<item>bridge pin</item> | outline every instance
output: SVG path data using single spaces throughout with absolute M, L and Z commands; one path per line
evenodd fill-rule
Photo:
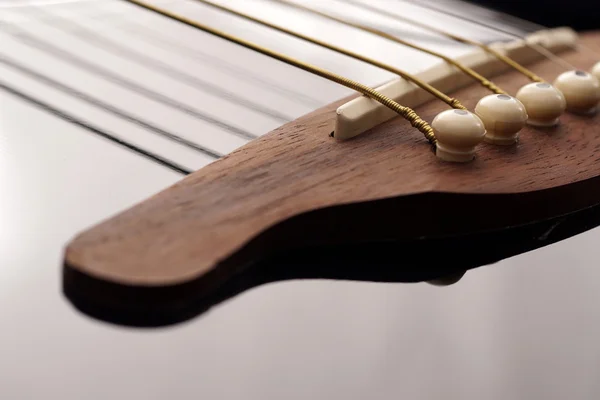
M 446 161 L 457 162 L 468 162 L 474 158 L 475 148 L 484 138 L 486 133 L 485 126 L 482 120 L 475 114 L 465 110 L 454 109 L 442 112 L 435 117 L 431 125 L 434 131 L 437 140 L 436 147 L 436 155 L 440 158 Z
M 583 71 L 569 71 L 563 73 L 557 77 L 554 83 L 557 89 L 561 91 L 565 97 L 568 110 L 577 113 L 591 113 L 597 110 L 600 99 L 600 81 L 590 73 Z
M 558 124 L 560 117 L 566 108 L 566 101 L 563 93 L 549 83 L 543 83 L 535 82 L 523 86 L 517 93 L 516 97 L 525 107 L 529 118 L 527 122 L 531 125 L 538 126 L 553 126 Z
M 501 145 L 509 145 L 517 142 L 519 132 L 527 122 L 528 116 L 524 105 L 517 99 L 511 96 L 504 94 L 496 94 L 486 96 L 479 101 L 474 110 L 477 115 L 483 122 L 487 132 L 484 140 L 489 143 Z

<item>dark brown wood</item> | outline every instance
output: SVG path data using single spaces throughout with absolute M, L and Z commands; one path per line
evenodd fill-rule
M 549 129 L 524 129 L 517 147 L 480 146 L 476 161 L 466 164 L 445 163 L 437 159 L 420 133 L 398 118 L 347 142 L 337 142 L 328 136 L 338 102 L 289 123 L 195 173 L 157 195 L 74 238 L 65 252 L 65 293 L 79 308 L 103 318 L 134 324 L 160 324 L 182 320 L 201 311 L 200 300 L 214 294 L 227 282 L 237 278 L 260 260 L 268 260 L 271 269 L 282 254 L 294 254 L 301 260 L 303 248 L 320 249 L 323 259 L 352 261 L 344 257 L 362 248 L 363 254 L 381 251 L 375 243 L 412 243 L 417 239 L 429 239 L 422 252 L 441 238 L 455 238 L 454 247 L 476 238 L 488 238 L 483 247 L 502 236 L 500 232 L 517 227 L 544 238 L 565 221 L 580 221 L 556 237 L 556 241 L 593 226 L 581 219 L 581 213 L 600 204 L 600 116 L 563 115 L 560 126 Z M 408 280 L 431 279 L 465 267 L 470 268 L 539 246 L 523 246 L 523 237 L 503 253 L 487 247 L 495 256 L 470 259 L 468 246 L 445 266 L 421 264 L 404 279 L 395 272 L 370 271 L 379 280 Z M 471 109 L 487 91 L 474 85 L 454 94 Z M 528 81 L 513 71 L 494 80 L 513 94 Z M 586 70 L 596 61 L 592 54 L 572 51 L 563 55 L 570 62 Z M 549 60 L 534 65 L 532 69 L 550 82 L 562 70 Z M 416 110 L 428 122 L 447 106 L 433 101 Z M 237 284 L 238 289 L 270 279 L 245 278 L 245 284 Z M 279 273 L 279 280 L 304 276 L 296 267 L 294 274 Z M 600 35 L 592 32 L 583 39 L 591 45 Z M 344 264 L 331 276 L 344 278 Z M 419 259 L 418 254 L 408 253 L 405 258 Z M 338 249 L 332 253 L 323 252 L 323 247 Z M 352 265 L 354 276 L 363 276 Z M 393 262 L 405 259 L 400 254 Z

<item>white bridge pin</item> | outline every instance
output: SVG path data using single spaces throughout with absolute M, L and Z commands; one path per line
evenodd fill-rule
M 443 160 L 454 162 L 466 162 L 470 161 L 474 158 L 475 148 L 478 144 L 482 142 L 486 133 L 485 126 L 482 120 L 475 114 L 465 110 L 456 109 L 443 111 L 435 117 L 431 125 L 435 133 L 437 141 L 436 146 L 436 155 Z
M 523 86 L 517 93 L 516 98 L 525 106 L 528 116 L 528 124 L 535 126 L 553 126 L 558 124 L 560 116 L 563 114 L 566 108 L 566 101 L 562 92 L 548 83 L 539 83 L 534 82 Z
M 557 89 L 561 91 L 566 99 L 567 109 L 572 112 L 586 114 L 594 112 L 597 110 L 600 99 L 600 81 L 590 73 L 583 71 L 567 71 L 558 76 L 554 83 Z
M 483 122 L 487 131 L 484 140 L 489 143 L 501 145 L 510 145 L 517 142 L 519 132 L 527 122 L 528 116 L 525 106 L 517 99 L 511 96 L 504 94 L 495 94 L 486 96 L 479 101 L 474 110 L 477 115 Z

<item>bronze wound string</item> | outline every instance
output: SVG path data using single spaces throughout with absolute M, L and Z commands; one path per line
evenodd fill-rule
M 285 63 L 347 87 L 369 97 L 394 111 L 408 121 L 425 136 L 430 143 L 435 144 L 436 140 L 433 130 L 429 124 L 418 116 L 411 108 L 403 106 L 388 97 L 373 89 L 367 86 L 324 69 L 278 52 L 249 41 L 219 30 L 194 20 L 154 5 L 138 0 L 123 0 L 131 4 L 203 31 L 210 34 L 273 58 Z

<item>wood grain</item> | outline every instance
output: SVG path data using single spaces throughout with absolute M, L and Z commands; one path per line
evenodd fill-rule
M 465 237 L 559 218 L 600 204 L 600 116 L 563 115 L 560 126 L 550 129 L 525 129 L 517 146 L 507 148 L 482 145 L 474 162 L 467 164 L 449 164 L 437 159 L 420 133 L 398 118 L 349 141 L 338 142 L 328 136 L 335 109 L 347 99 L 321 109 L 281 127 L 193 174 L 166 190 L 79 235 L 68 245 L 65 255 L 65 291 L 72 301 L 116 308 L 127 308 L 150 315 L 163 307 L 164 295 L 174 299 L 186 292 L 199 297 L 209 293 L 259 260 L 286 252 L 298 254 L 305 247 L 359 245 L 367 243 L 410 240 L 416 238 Z M 471 109 L 487 91 L 474 85 L 453 94 Z M 512 71 L 494 80 L 513 93 L 528 81 Z M 596 61 L 592 54 L 572 51 L 563 55 L 572 64 L 586 70 Z M 560 71 L 560 66 L 543 60 L 531 68 L 550 82 Z M 416 111 L 428 121 L 447 106 L 439 102 L 430 102 Z M 135 301 L 138 288 L 150 294 L 139 297 L 139 304 L 119 304 L 117 300 Z M 600 36 L 597 32 L 584 35 L 583 40 L 591 46 Z M 423 279 L 432 275 L 423 270 Z M 449 271 L 458 266 L 450 262 Z

